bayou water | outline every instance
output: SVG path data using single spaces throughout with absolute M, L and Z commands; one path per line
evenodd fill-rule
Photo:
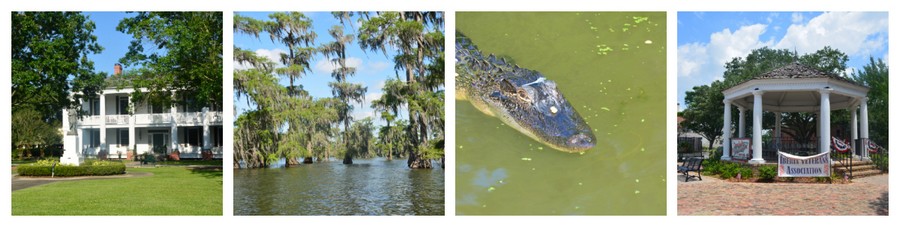
M 300 165 L 287 168 L 257 169 L 234 169 L 234 215 L 444 215 L 444 170 L 440 168 L 425 170 L 415 170 L 407 168 L 405 159 L 389 161 L 378 157 L 378 159 L 354 160 L 354 165 L 343 165 L 341 161 Z
M 554 150 L 503 124 L 501 120 L 481 113 L 466 101 L 456 101 L 456 213 L 462 215 L 526 215 L 664 215 L 666 211 L 666 168 L 671 166 L 666 164 L 666 28 L 665 13 L 567 13 L 457 13 L 457 28 L 473 41 L 484 54 L 490 53 L 513 60 L 519 66 L 538 71 L 557 83 L 558 88 L 592 128 L 597 138 L 597 147 L 582 153 L 566 153 Z

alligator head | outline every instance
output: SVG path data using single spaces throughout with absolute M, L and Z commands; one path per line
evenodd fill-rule
M 498 76 L 496 85 L 492 92 L 483 96 L 482 100 L 496 112 L 500 112 L 498 116 L 513 127 L 527 135 L 556 149 L 567 152 L 579 152 L 595 147 L 596 139 L 591 129 L 583 119 L 557 89 L 556 83 L 543 77 L 539 72 L 521 69 L 516 72 L 499 72 L 519 75 Z

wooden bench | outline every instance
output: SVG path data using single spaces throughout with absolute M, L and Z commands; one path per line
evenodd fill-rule
M 683 162 L 681 166 L 678 166 L 678 173 L 685 175 L 685 182 L 687 182 L 692 178 L 697 178 L 702 181 L 702 177 L 700 173 L 702 166 L 703 158 L 695 157 L 687 160 Z M 695 172 L 697 175 L 690 175 L 689 172 Z

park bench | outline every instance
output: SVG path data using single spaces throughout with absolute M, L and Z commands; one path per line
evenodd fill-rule
M 702 181 L 702 177 L 700 173 L 702 166 L 703 158 L 695 157 L 687 160 L 683 162 L 681 166 L 678 166 L 678 173 L 685 175 L 685 182 L 687 182 L 692 178 L 697 178 Z M 695 172 L 696 174 L 695 176 L 688 174 L 691 172 Z

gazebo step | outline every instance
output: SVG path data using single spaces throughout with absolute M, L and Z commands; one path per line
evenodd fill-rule
M 862 171 L 867 170 L 876 169 L 876 166 L 874 165 L 855 165 L 851 167 L 854 172 L 858 171 Z M 836 171 L 839 172 L 847 171 L 849 169 L 845 167 L 836 167 Z
M 852 175 L 853 175 L 854 178 L 858 178 L 876 175 L 882 174 L 882 171 L 875 169 L 871 169 L 873 170 L 857 171 L 854 170 Z
M 873 162 L 868 160 L 853 160 L 852 163 L 846 161 L 842 162 L 837 161 L 839 160 L 834 160 L 833 165 L 835 167 L 840 167 L 852 165 L 854 166 L 871 165 L 873 164 Z

